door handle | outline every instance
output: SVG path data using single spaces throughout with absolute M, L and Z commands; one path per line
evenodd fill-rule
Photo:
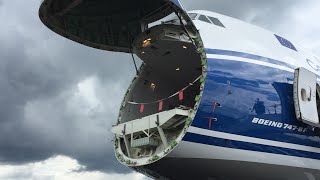
M 312 95 L 312 90 L 310 86 L 309 85 L 310 90 L 308 100 L 310 103 Z

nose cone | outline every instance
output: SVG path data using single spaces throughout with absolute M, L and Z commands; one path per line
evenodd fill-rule
M 41 5 L 39 12 L 40 20 L 49 28 L 55 32 L 69 39 L 88 46 L 95 48 L 111 51 L 126 52 L 130 52 L 132 42 L 135 37 L 148 28 L 148 24 L 156 21 L 174 12 L 173 7 L 182 8 L 182 7 L 179 1 L 157 0 L 83 0 L 44 0 Z
M 204 82 L 206 75 L 206 56 L 202 40 L 198 31 L 188 14 L 183 7 L 179 0 L 44 0 L 38 13 L 42 21 L 48 28 L 66 38 L 91 47 L 109 51 L 135 53 L 146 63 L 140 68 L 139 74 L 133 81 L 124 98 L 120 111 L 117 124 L 112 130 L 115 134 L 115 151 L 118 160 L 125 165 L 133 167 L 142 166 L 153 163 L 162 159 L 175 149 L 184 136 L 191 124 L 198 109 L 204 86 Z M 157 106 L 156 108 L 144 108 L 144 102 L 140 109 L 140 114 L 131 111 L 130 105 L 135 105 L 135 102 L 128 102 L 136 98 L 149 101 L 156 99 L 154 104 L 152 101 L 150 107 Z M 149 28 L 148 25 L 173 13 L 177 14 L 177 24 L 162 23 Z M 145 88 L 148 83 L 148 78 L 155 80 L 150 84 L 150 88 Z M 161 103 L 157 101 L 159 97 L 165 97 Z M 170 95 L 176 90 L 180 91 L 174 95 Z M 179 94 L 175 100 L 170 99 Z M 157 82 L 162 85 L 158 89 Z

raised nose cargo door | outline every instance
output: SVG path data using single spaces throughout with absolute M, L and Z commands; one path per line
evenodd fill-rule
M 127 91 L 122 102 L 116 124 L 112 129 L 115 134 L 115 151 L 117 159 L 122 163 L 128 166 L 137 167 L 153 163 L 162 159 L 175 149 L 182 140 L 191 125 L 200 104 L 207 74 L 207 59 L 204 45 L 197 29 L 191 18 L 185 10 L 179 0 L 44 0 L 41 5 L 39 15 L 43 23 L 53 31 L 69 39 L 87 46 L 108 51 L 120 52 L 136 54 L 143 62 Z M 174 23 L 170 21 L 161 21 L 173 17 Z
M 179 13 L 188 21 L 189 25 L 194 26 L 181 4 L 179 0 L 95 0 L 43 0 L 39 12 L 40 19 L 48 28 L 64 37 L 87 46 L 108 51 L 123 52 L 131 53 L 133 40 L 140 34 L 148 29 L 148 24 L 152 23 L 165 17 L 172 13 Z M 196 31 L 195 27 L 192 28 Z

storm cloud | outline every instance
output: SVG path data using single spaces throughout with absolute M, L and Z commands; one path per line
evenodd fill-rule
M 8 27 L 1 28 L 0 52 L 1 56 L 0 67 L 0 143 L 0 160 L 5 163 L 17 164 L 43 160 L 58 154 L 63 154 L 74 158 L 85 164 L 88 169 L 110 171 L 128 171 L 124 168 L 120 168 L 114 157 L 110 129 L 116 118 L 116 113 L 120 103 L 122 94 L 124 94 L 134 70 L 128 55 L 109 53 L 81 46 L 59 37 L 48 30 L 38 19 L 37 12 L 39 5 L 39 0 L 24 4 L 13 1 L 6 1 L 2 13 L 7 16 L 1 16 L 1 21 L 8 21 Z M 93 93 L 89 98 L 85 90 L 92 88 Z M 90 102 L 95 98 L 97 102 Z M 14 13 L 21 12 L 19 16 Z
M 0 22 L 7 22 L 1 24 L 0 33 L 0 158 L 1 164 L 17 165 L 42 161 L 57 155 L 64 155 L 75 159 L 88 170 L 106 172 L 127 173 L 131 171 L 120 165 L 115 159 L 111 140 L 112 140 L 111 126 L 116 122 L 117 114 L 122 98 L 135 72 L 130 55 L 126 54 L 107 52 L 79 45 L 53 33 L 41 23 L 38 17 L 39 0 L 31 0 L 27 2 L 16 0 L 0 1 Z M 313 33 L 320 28 L 311 21 L 306 22 L 301 20 L 299 15 L 310 18 L 308 13 L 303 13 L 297 9 L 306 10 L 320 4 L 315 1 L 302 2 L 297 0 L 277 0 L 263 1 L 245 0 L 241 1 L 227 0 L 222 1 L 214 0 L 184 0 L 185 7 L 189 10 L 202 9 L 213 11 L 234 17 L 286 35 L 317 52 L 320 46 L 319 40 L 314 42 L 314 38 L 320 38 Z M 297 23 L 304 25 L 299 27 Z

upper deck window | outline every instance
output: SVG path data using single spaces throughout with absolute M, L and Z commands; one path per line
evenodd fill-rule
M 297 50 L 293 44 L 288 40 L 284 38 L 277 35 L 274 36 L 278 39 L 278 40 L 282 46 L 286 47 L 295 51 L 297 51 Z
M 225 27 L 221 22 L 219 19 L 213 17 L 209 17 L 209 18 L 212 22 L 214 24 L 221 27 L 225 28 Z
M 198 19 L 200 20 L 211 24 L 210 20 L 205 16 L 204 15 L 200 15 Z

